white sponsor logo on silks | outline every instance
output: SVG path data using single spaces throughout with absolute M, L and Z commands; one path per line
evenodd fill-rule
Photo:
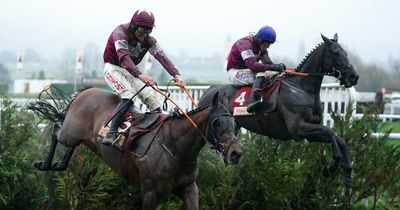
M 128 49 L 128 44 L 127 40 L 118 40 L 114 43 L 116 50 L 121 49 Z
M 255 57 L 254 53 L 250 48 L 249 50 L 245 50 L 241 52 L 241 55 L 243 59 L 244 60 L 248 58 Z

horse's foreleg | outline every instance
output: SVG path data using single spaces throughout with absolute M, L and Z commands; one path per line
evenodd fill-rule
M 145 192 L 143 193 L 142 208 L 144 210 L 152 210 L 156 209 L 156 208 L 158 204 L 156 192 L 155 190 L 150 190 L 152 191 Z
M 34 163 L 34 167 L 38 169 L 38 170 L 45 171 L 50 170 L 52 167 L 52 162 L 54 154 L 58 141 L 57 136 L 57 132 L 61 126 L 61 124 L 59 123 L 54 123 L 53 128 L 51 139 L 50 149 L 48 154 L 45 160 L 43 161 L 39 161 Z
M 330 128 L 323 126 L 315 124 L 305 123 L 300 123 L 300 124 L 296 129 L 296 134 L 301 137 L 303 137 L 312 142 L 317 142 L 330 143 L 332 146 L 332 159 L 328 166 L 327 167 L 324 174 L 326 175 L 330 175 L 331 174 L 337 169 L 339 160 L 344 156 L 339 148 L 336 138 L 336 136 Z
M 192 183 L 192 184 L 188 186 L 183 190 L 181 195 L 178 196 L 183 200 L 185 204 L 187 210 L 198 210 L 199 208 L 199 195 L 198 188 L 196 183 Z
M 351 187 L 351 179 L 352 165 L 350 155 L 348 149 L 347 142 L 346 144 L 345 140 L 338 136 L 335 136 L 340 149 L 342 154 L 343 154 L 343 160 L 344 174 L 344 178 L 343 183 L 346 187 L 346 189 L 350 189 Z
M 54 164 L 51 168 L 52 171 L 59 171 L 66 170 L 66 169 L 71 158 L 74 151 L 75 147 L 68 147 L 67 151 L 63 158 L 63 160 L 59 163 Z

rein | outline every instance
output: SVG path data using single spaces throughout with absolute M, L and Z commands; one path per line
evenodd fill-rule
M 186 87 L 185 85 L 183 88 L 184 91 L 187 95 L 191 101 L 194 106 L 194 107 L 198 108 L 198 105 L 195 103 L 193 98 Z
M 195 108 L 199 107 L 198 106 L 195 102 L 193 98 L 190 93 L 186 87 L 185 85 L 183 88 L 182 88 L 186 95 L 188 96 L 192 103 Z M 176 81 L 176 79 L 172 79 L 168 82 L 167 89 L 164 91 L 168 93 L 168 95 L 169 97 L 168 88 L 169 87 L 171 82 L 174 81 Z M 167 99 L 165 99 L 164 103 L 166 103 Z
M 210 147 L 214 149 L 218 152 L 225 154 L 229 149 L 233 142 L 230 143 L 227 150 L 222 149 L 222 151 L 219 151 L 219 143 L 217 142 L 210 142 L 209 138 L 207 138 L 192 119 L 184 112 L 182 108 L 177 105 L 177 103 L 164 93 L 157 87 L 157 88 L 151 85 L 150 85 L 154 90 L 162 95 L 168 100 L 174 104 L 183 114 L 188 120 L 195 129 L 197 131 L 198 131 L 203 140 L 208 143 L 213 147 Z M 175 160 L 179 163 L 187 165 L 193 165 L 198 163 L 198 160 L 194 161 L 189 161 L 191 162 L 181 160 L 174 155 L 172 151 L 170 151 L 166 145 L 162 143 L 157 135 L 155 135 L 155 136 L 157 140 L 165 151 Z M 206 133 L 207 135 L 210 126 L 208 122 L 208 124 L 206 129 Z M 171 132 L 171 129 L 169 129 L 170 131 Z M 170 135 L 172 137 L 171 133 Z
M 169 149 L 168 148 L 160 139 L 156 134 L 155 136 L 156 140 L 157 140 L 165 151 L 176 161 L 180 164 L 187 165 L 194 165 L 198 163 L 198 159 L 195 161 L 186 161 L 182 160 L 175 156 L 173 152 Z M 169 134 L 172 139 L 175 139 L 172 137 L 172 133 L 171 124 L 170 126 L 170 130 L 169 128 L 170 133 L 171 134 Z
M 177 103 L 168 96 L 162 92 L 162 91 L 155 87 L 151 85 L 150 88 L 151 86 L 154 90 L 162 95 L 168 100 L 176 106 L 183 114 L 188 120 L 191 124 L 200 134 L 203 139 L 204 140 L 209 143 L 213 146 L 214 146 L 213 143 L 211 143 L 201 131 L 196 124 Z
M 323 74 L 325 73 L 309 73 L 301 72 L 297 72 L 295 68 L 292 68 L 288 67 L 285 69 L 288 69 L 283 71 L 283 72 L 290 75 L 301 76 L 305 77 L 312 76 L 317 76 L 315 77 L 322 76 L 333 76 L 334 74 L 334 72 L 327 73 Z M 339 76 L 340 74 L 340 72 L 336 70 L 335 71 L 335 72 L 339 72 Z

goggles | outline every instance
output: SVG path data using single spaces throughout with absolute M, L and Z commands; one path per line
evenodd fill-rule
M 139 33 L 143 34 L 147 33 L 145 34 L 149 34 L 151 33 L 153 28 L 152 27 L 142 26 L 137 26 L 137 29 L 136 29 Z

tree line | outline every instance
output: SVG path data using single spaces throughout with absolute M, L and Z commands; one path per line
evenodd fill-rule
M 358 55 L 354 54 L 347 50 L 351 62 L 360 76 L 359 82 L 355 87 L 357 91 L 362 91 L 375 92 L 384 86 L 388 90 L 400 90 L 400 83 L 397 82 L 400 78 L 400 58 L 392 57 L 388 58 L 387 63 L 383 64 L 374 63 L 374 61 L 363 61 Z M 48 78 L 64 79 L 72 83 L 75 81 L 76 49 L 68 48 L 64 50 L 60 58 L 56 60 L 49 60 L 43 57 L 33 49 L 29 48 L 25 51 L 24 60 L 24 71 L 29 73 L 30 77 L 36 77 L 28 79 Z M 183 53 L 176 55 L 170 55 L 175 64 L 189 83 L 210 82 L 220 83 L 228 81 L 226 73 L 224 69 L 224 55 L 217 53 L 212 54 L 206 57 L 193 57 Z M 83 47 L 84 55 L 84 69 L 82 73 L 82 77 L 87 78 L 102 78 L 103 67 L 102 52 L 96 44 L 89 42 Z M 16 74 L 15 71 L 16 59 L 16 54 L 8 51 L 2 51 L 0 54 L 0 83 L 10 83 Z M 150 74 L 158 79 L 160 84 L 167 83 L 170 79 L 166 73 L 162 71 L 162 67 L 158 62 L 154 62 Z M 274 62 L 282 62 L 290 66 L 296 67 L 297 63 L 288 58 L 274 58 Z

